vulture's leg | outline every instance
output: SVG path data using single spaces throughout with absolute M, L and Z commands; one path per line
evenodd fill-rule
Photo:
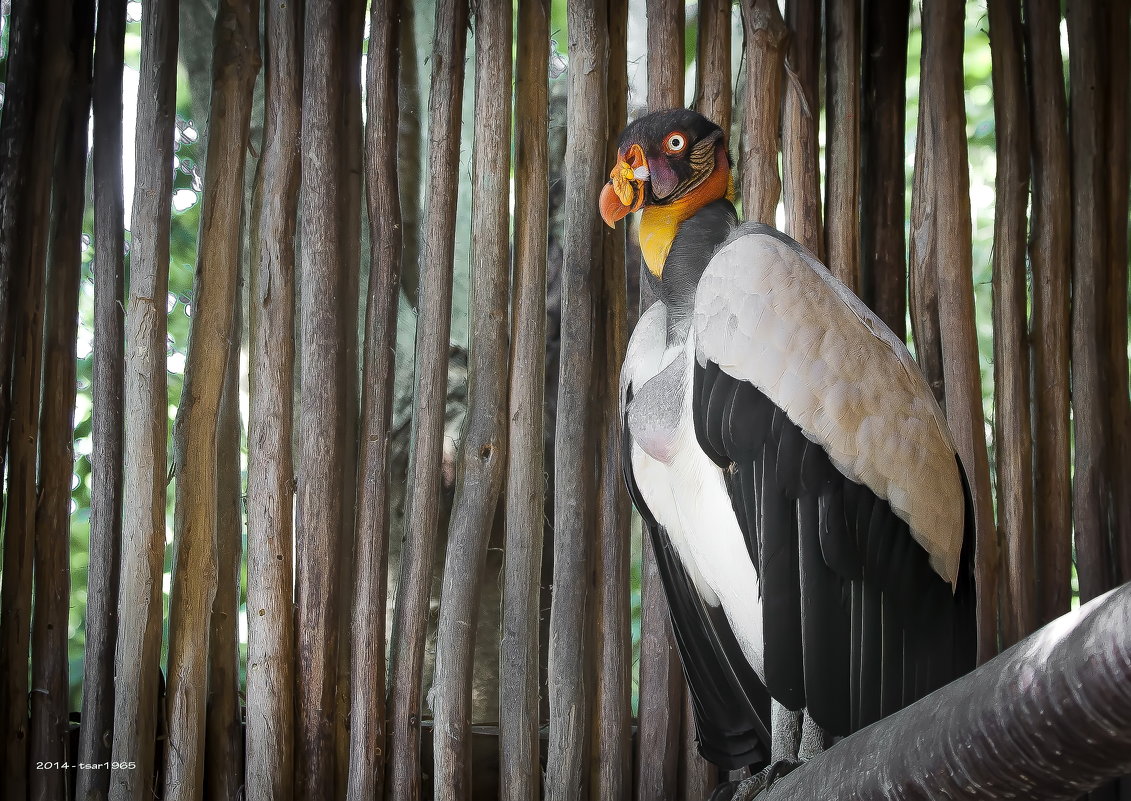
M 771 762 L 797 760 L 802 740 L 802 732 L 803 712 L 789 710 L 775 700 L 771 700 Z
M 831 746 L 833 737 L 828 735 L 805 711 L 798 757 L 799 761 L 805 761 L 819 754 Z

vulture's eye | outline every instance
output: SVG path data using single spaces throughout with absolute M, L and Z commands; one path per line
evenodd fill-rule
M 686 139 L 683 134 L 676 132 L 668 135 L 664 142 L 664 150 L 670 154 L 677 154 L 683 151 L 686 146 Z

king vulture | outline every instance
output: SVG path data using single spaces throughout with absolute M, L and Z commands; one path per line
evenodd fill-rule
M 792 710 L 803 709 L 829 735 L 846 735 L 887 715 L 974 667 L 973 520 L 967 481 L 941 410 L 903 342 L 804 247 L 770 226 L 737 221 L 730 161 L 721 128 L 689 109 L 651 113 L 628 125 L 618 143 L 618 162 L 600 196 L 600 211 L 608 225 L 641 208 L 640 242 L 648 276 L 659 298 L 635 325 L 620 377 L 624 476 L 651 539 L 694 709 L 701 755 L 724 768 L 765 764 L 769 756 L 769 697 Z

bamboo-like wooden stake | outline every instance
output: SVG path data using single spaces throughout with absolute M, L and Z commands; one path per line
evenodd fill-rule
M 548 801 L 584 798 L 589 784 L 593 651 L 590 633 L 593 609 L 589 595 L 594 516 L 591 502 L 595 488 L 593 453 L 596 442 L 590 395 L 594 373 L 593 286 L 601 271 L 600 222 L 594 197 L 605 180 L 604 158 L 607 123 L 608 4 L 603 0 L 579 0 L 568 7 L 569 41 L 568 139 L 565 160 L 565 232 L 563 237 L 561 363 L 556 424 L 553 590 L 551 607 L 548 674 L 550 717 L 545 796 Z
M 341 11 L 339 3 L 317 0 L 306 5 L 304 25 L 301 154 L 299 301 L 300 404 L 297 422 L 296 581 L 296 713 L 295 795 L 301 801 L 335 797 L 335 689 L 337 674 L 338 561 L 340 556 L 343 411 L 341 407 L 345 350 L 342 306 L 345 283 L 338 223 L 341 184 L 338 164 L 342 94 Z
M 438 522 L 450 327 L 458 156 L 468 8 L 466 0 L 439 0 L 436 9 L 429 115 L 428 189 L 421 242 L 420 289 L 416 346 L 416 373 L 413 414 L 413 449 L 410 460 L 401 571 L 395 599 L 389 696 L 388 796 L 411 801 L 420 798 L 420 765 L 422 673 L 433 560 Z
M 68 626 L 71 584 L 70 565 L 71 480 L 74 463 L 73 428 L 76 387 L 76 354 L 89 117 L 92 87 L 91 69 L 95 13 L 93 0 L 83 0 L 72 5 L 67 57 L 69 75 L 60 125 L 53 181 L 50 241 L 47 262 L 42 406 L 39 418 L 39 474 L 34 551 L 35 597 L 31 638 L 32 665 L 30 755 L 33 762 L 68 763 L 73 756 L 69 749 Z M 69 797 L 70 772 L 58 769 L 30 770 L 30 798 L 45 801 Z
M 1131 580 L 1131 493 L 1118 489 L 1131 486 L 1131 402 L 1127 390 L 1129 382 L 1127 353 L 1128 333 L 1128 229 L 1129 177 L 1128 126 L 1131 74 L 1129 15 L 1126 4 L 1117 0 L 1103 4 L 1107 16 L 1102 22 L 1107 35 L 1106 103 L 1107 143 L 1104 164 L 1108 179 L 1107 208 L 1107 254 L 1108 272 L 1106 285 L 1108 398 L 1111 423 L 1110 480 L 1112 505 L 1113 543 L 1118 555 L 1117 584 Z M 1131 796 L 1131 780 L 1125 779 L 1126 791 Z
M 949 427 L 968 477 L 973 500 L 976 534 L 975 570 L 979 592 L 978 602 L 979 662 L 986 661 L 998 652 L 997 598 L 998 550 L 993 516 L 974 315 L 969 184 L 962 77 L 963 4 L 957 0 L 941 0 L 925 8 L 920 115 L 930 117 L 930 136 L 916 146 L 929 152 L 936 166 L 933 176 L 933 219 L 936 226 L 934 271 L 937 277 L 939 322 Z
M 685 688 L 683 703 L 683 714 L 684 722 L 683 729 L 684 745 L 681 757 L 680 771 L 681 777 L 680 798 L 684 801 L 699 801 L 707 798 L 718 783 L 720 772 L 717 767 L 702 757 L 699 753 L 693 706 L 689 688 Z
M 1036 571 L 1033 526 L 1032 442 L 1027 304 L 1026 246 L 1030 148 L 1024 78 L 1020 6 L 1008 0 L 991 0 L 988 7 L 993 71 L 998 163 L 995 185 L 997 201 L 995 219 L 993 307 L 994 319 L 995 440 L 999 533 L 1006 550 L 1008 596 L 1002 599 L 1001 621 L 1003 645 L 1008 646 L 1037 629 Z
M 545 489 L 544 418 L 548 201 L 548 112 L 549 0 L 533 0 L 519 4 L 518 29 L 523 32 L 517 43 L 515 122 L 515 243 L 511 339 L 506 488 L 506 528 L 502 628 L 499 671 L 500 791 L 501 801 L 535 801 L 540 797 L 539 730 L 539 609 Z
M 906 311 L 907 269 L 905 253 L 905 151 L 907 47 L 911 0 L 900 0 L 895 3 L 865 2 L 863 37 L 862 101 L 860 170 L 861 200 L 861 296 L 900 339 L 906 339 Z
M 166 707 L 168 736 L 164 744 L 166 799 L 201 799 L 203 795 L 206 707 L 211 689 L 209 678 L 212 606 L 217 594 L 217 444 L 218 420 L 233 331 L 233 306 L 239 303 L 238 280 L 244 168 L 250 122 L 251 94 L 258 67 L 258 0 L 224 0 L 217 9 L 208 155 L 204 186 L 198 260 L 193 285 L 194 298 L 182 395 L 173 429 L 176 506 L 174 514 L 174 559 L 170 597 L 169 650 Z
M 401 53 L 398 82 L 398 104 L 400 109 L 398 131 L 398 146 L 396 160 L 398 175 L 402 224 L 401 286 L 409 305 L 415 308 L 418 301 L 419 278 L 418 267 L 420 249 L 422 149 L 422 103 L 416 39 L 416 19 L 415 2 L 402 3 L 397 40 Z
M 856 293 L 860 291 L 860 120 L 861 15 L 859 0 L 829 0 L 826 10 L 827 29 L 826 42 L 827 123 L 825 221 L 826 263 L 835 276 Z
M 265 11 L 265 117 L 272 122 L 265 126 L 254 204 L 250 301 L 250 394 L 248 444 L 248 524 L 247 585 L 248 633 L 247 712 L 245 756 L 247 801 L 289 801 L 293 796 L 294 679 L 292 498 L 294 477 L 292 458 L 294 352 L 295 238 L 299 183 L 302 9 L 298 3 L 268 2 Z
M 26 192 L 21 202 L 17 235 L 22 240 L 13 248 L 15 293 L 22 301 L 10 311 L 14 319 L 11 421 L 8 444 L 8 506 L 4 523 L 3 580 L 0 595 L 0 718 L 5 790 L 14 798 L 26 798 L 29 786 L 29 761 L 35 758 L 29 751 L 28 708 L 28 667 L 32 597 L 33 558 L 36 523 L 36 484 L 42 362 L 45 270 L 53 167 L 57 129 L 69 73 L 68 46 L 70 22 L 69 4 L 57 0 L 44 6 L 42 56 L 40 60 L 33 137 L 28 152 Z
M 244 741 L 240 674 L 239 621 L 243 526 L 240 458 L 242 429 L 239 405 L 240 353 L 243 335 L 242 285 L 244 272 L 242 264 L 237 264 L 236 284 L 231 313 L 231 327 L 227 344 L 228 354 L 217 421 L 216 460 L 217 511 L 216 516 L 217 587 L 209 623 L 209 673 L 205 731 L 204 798 L 239 798 L 244 784 Z
M 746 96 L 749 100 L 744 109 L 742 153 L 742 209 L 745 220 L 774 224 L 782 187 L 778 169 L 778 158 L 780 150 L 780 118 L 785 55 L 788 43 L 788 30 L 776 3 L 771 0 L 741 0 L 745 39 L 745 54 L 747 69 Z
M 168 269 L 174 135 L 178 2 L 143 5 L 140 90 L 138 95 L 135 192 L 131 218 L 132 240 L 129 295 L 125 318 L 126 344 L 124 411 L 124 452 L 121 574 L 118 604 L 119 618 L 115 656 L 114 738 L 112 752 L 110 798 L 116 801 L 147 801 L 152 795 L 162 628 L 162 578 L 166 528 L 166 457 L 168 406 L 166 370 Z
M 682 746 L 680 708 L 678 704 L 684 682 L 671 630 L 670 617 L 649 537 L 643 537 L 642 556 L 637 765 L 635 770 L 637 799 L 675 799 L 677 792 L 679 754 Z M 683 105 L 684 85 L 683 57 L 685 45 L 684 4 L 671 0 L 648 0 L 648 111 L 657 111 Z M 656 299 L 641 258 L 639 290 L 639 310 L 643 313 Z
M 351 691 L 351 662 L 353 631 L 353 594 L 356 553 L 356 505 L 360 423 L 359 348 L 361 249 L 363 154 L 361 64 L 366 4 L 364 0 L 351 0 L 339 4 L 342 17 L 340 29 L 342 66 L 340 75 L 342 108 L 339 126 L 338 168 L 340 185 L 338 221 L 344 288 L 340 298 L 344 343 L 341 409 L 343 420 L 339 430 L 342 465 L 341 504 L 341 539 L 338 551 L 338 607 L 335 614 L 338 633 L 337 664 L 335 684 L 335 709 L 339 711 L 334 720 L 335 784 L 340 796 L 347 789 L 349 762 L 349 714 Z
M 732 3 L 728 0 L 700 0 L 699 7 L 696 71 L 696 86 L 694 107 L 702 114 L 716 123 L 726 132 L 730 132 L 732 109 L 731 61 L 731 13 Z
M 1094 5 L 1075 3 L 1067 8 L 1070 55 L 1070 128 L 1072 152 L 1072 394 L 1074 457 L 1072 495 L 1076 561 L 1081 601 L 1088 601 L 1111 587 L 1114 581 L 1114 562 L 1110 544 L 1110 501 L 1112 490 L 1108 468 L 1109 426 L 1102 338 L 1106 304 L 1102 295 L 1106 282 L 1106 237 L 1102 228 L 1106 222 L 1106 140 L 1103 122 L 1103 77 L 1096 43 L 1104 34 Z
M 98 4 L 94 69 L 94 125 L 93 148 L 94 200 L 94 320 L 90 530 L 88 552 L 86 627 L 81 725 L 77 758 L 81 768 L 77 771 L 76 796 L 77 801 L 103 801 L 109 792 L 109 766 L 114 700 L 114 642 L 117 632 L 122 510 L 122 397 L 124 382 L 124 210 L 122 164 L 122 85 L 126 15 L 126 0 L 109 0 Z
M 603 228 L 601 271 L 596 288 L 593 411 L 596 423 L 596 519 L 594 611 L 596 623 L 594 635 L 596 669 L 593 724 L 592 799 L 631 799 L 632 779 L 631 670 L 632 660 L 629 586 L 630 568 L 630 505 L 623 483 L 620 445 L 619 374 L 627 343 L 627 287 L 625 269 L 626 226 L 613 229 Z M 609 51 L 607 86 L 608 118 L 603 166 L 610 167 L 616 160 L 616 142 L 627 120 L 628 65 L 627 58 L 628 0 L 611 0 L 608 5 Z
M 388 486 L 399 270 L 402 251 L 401 213 L 396 169 L 398 116 L 398 66 L 402 54 L 398 46 L 398 28 L 409 2 L 372 4 L 370 22 L 370 56 L 367 63 L 367 125 L 365 131 L 365 174 L 370 232 L 370 269 L 367 302 L 360 447 L 357 483 L 357 555 L 353 609 L 350 758 L 347 793 L 348 801 L 366 801 L 383 798 L 385 723 L 385 624 L 390 510 Z
M 1072 538 L 1069 401 L 1070 193 L 1065 91 L 1059 37 L 1059 4 L 1053 0 L 1024 0 L 1032 145 L 1033 188 L 1030 257 L 1033 288 L 1033 305 L 1030 326 L 1033 366 L 1033 407 L 1035 503 L 1034 524 L 1037 540 L 1039 623 L 1045 623 L 1068 611 L 1071 599 Z
M 818 88 L 820 53 L 820 0 L 789 0 L 786 6 L 786 16 L 790 34 L 790 44 L 786 62 L 786 77 L 783 92 L 782 117 L 782 177 L 786 232 L 820 258 L 824 252 L 824 231 L 822 223 L 818 132 L 820 111 L 820 99 Z
M 448 536 L 437 632 L 436 661 L 431 701 L 434 717 L 434 798 L 445 801 L 458 801 L 471 798 L 471 684 L 481 577 L 506 465 L 506 412 L 509 263 L 509 202 L 511 93 L 512 11 L 510 0 L 480 0 L 476 5 L 476 65 L 474 149 L 473 158 L 471 340 L 467 415 Z

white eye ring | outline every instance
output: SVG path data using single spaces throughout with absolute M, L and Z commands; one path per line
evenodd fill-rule
M 665 142 L 666 147 L 669 152 L 677 153 L 682 151 L 686 145 L 685 137 L 681 134 L 676 133 L 670 135 Z

